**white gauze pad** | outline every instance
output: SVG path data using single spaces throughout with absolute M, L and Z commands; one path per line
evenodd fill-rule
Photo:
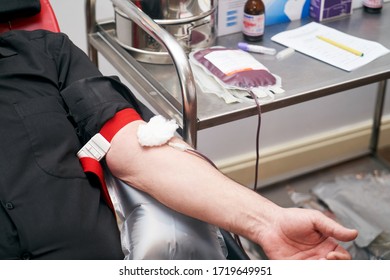
M 178 127 L 177 123 L 173 120 L 167 120 L 162 116 L 159 115 L 151 118 L 149 122 L 145 124 L 141 124 L 138 128 L 137 134 L 138 140 L 141 146 L 159 146 L 164 144 L 174 136 L 174 134 Z

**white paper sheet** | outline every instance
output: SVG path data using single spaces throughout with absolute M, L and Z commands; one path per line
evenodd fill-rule
M 318 23 L 313 22 L 292 30 L 282 32 L 275 35 L 270 39 L 274 41 L 317 59 L 347 71 L 351 71 L 360 67 L 386 54 L 390 53 L 390 50 L 376 42 L 355 37 Z M 349 47 L 358 50 L 364 54 L 363 56 L 359 56 L 339 47 L 333 45 L 318 38 L 317 36 L 322 36 Z

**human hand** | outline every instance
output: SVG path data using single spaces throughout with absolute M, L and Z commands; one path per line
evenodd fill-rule
M 340 241 L 345 242 L 354 240 L 358 234 L 357 230 L 348 229 L 322 214 L 321 212 L 314 210 L 295 208 L 281 208 L 275 216 L 272 225 L 268 226 L 261 234 L 259 243 L 262 247 L 266 255 L 271 259 L 315 259 L 342 260 L 351 259 L 350 255 L 338 242 Z

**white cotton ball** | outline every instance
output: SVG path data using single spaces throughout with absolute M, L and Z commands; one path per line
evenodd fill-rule
M 138 129 L 137 134 L 138 140 L 141 146 L 159 146 L 164 144 L 173 137 L 176 130 L 177 130 L 178 126 L 174 120 L 166 120 L 163 116 L 158 116 L 152 117 L 148 123 L 140 125 Z

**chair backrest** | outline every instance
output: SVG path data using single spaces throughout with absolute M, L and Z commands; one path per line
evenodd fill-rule
M 0 23 L 0 33 L 2 33 L 11 30 L 31 30 L 42 29 L 49 30 L 55 32 L 59 32 L 60 30 L 56 17 L 49 0 L 40 0 L 41 8 L 41 12 L 33 16 L 21 18 L 17 18 L 5 23 Z

